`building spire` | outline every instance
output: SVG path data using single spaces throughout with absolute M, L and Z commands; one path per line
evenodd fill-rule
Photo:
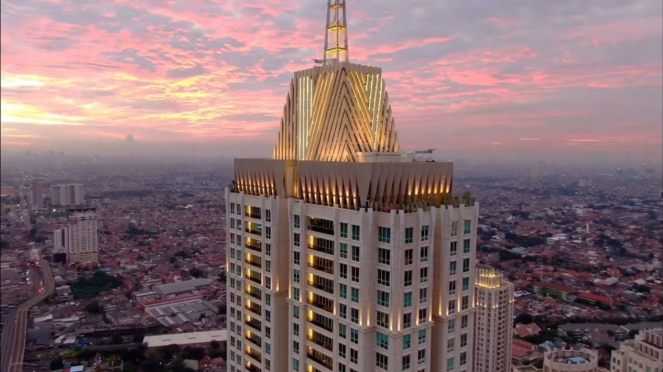
M 346 0 L 328 0 L 328 4 L 324 53 L 323 63 L 325 65 L 336 62 L 349 62 L 347 32 L 346 9 Z

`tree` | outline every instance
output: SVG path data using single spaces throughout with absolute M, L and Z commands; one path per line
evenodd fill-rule
M 204 349 L 200 347 L 188 347 L 183 350 L 182 356 L 187 359 L 200 360 L 204 358 L 206 354 L 205 349 Z
M 533 316 L 527 313 L 521 313 L 523 314 L 519 314 L 515 319 L 515 323 L 518 324 L 529 324 L 533 322 Z
M 64 363 L 61 356 L 58 356 L 52 360 L 50 364 L 50 370 L 59 370 L 64 369 Z
M 116 334 L 112 336 L 112 344 L 118 345 L 123 343 L 124 341 L 123 336 L 119 335 L 120 334 Z
M 220 342 L 215 340 L 212 340 L 210 343 L 210 348 L 214 350 L 215 350 L 219 349 L 220 345 Z
M 94 314 L 98 314 L 103 313 L 104 308 L 96 301 L 94 301 L 87 304 L 86 309 L 89 312 Z

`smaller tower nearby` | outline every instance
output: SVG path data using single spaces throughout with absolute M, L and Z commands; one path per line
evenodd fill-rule
M 347 31 L 346 10 L 346 4 L 345 0 L 328 0 L 328 6 L 326 26 L 326 30 L 323 65 L 339 62 L 349 62 Z
M 476 272 L 475 293 L 476 305 L 474 369 L 475 372 L 511 372 L 511 354 L 513 331 L 513 310 L 514 284 L 504 279 L 502 273 L 490 267 L 477 265 Z

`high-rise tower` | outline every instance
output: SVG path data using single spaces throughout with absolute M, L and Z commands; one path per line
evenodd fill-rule
M 474 338 L 475 358 L 473 372 L 511 372 L 511 353 L 513 334 L 513 302 L 514 288 L 513 283 L 506 281 L 501 273 L 488 266 L 479 266 L 476 270 L 476 285 L 475 289 L 476 307 L 475 340 Z
M 471 371 L 476 230 L 478 206 L 471 197 L 451 198 L 453 163 L 416 161 L 414 154 L 401 152 L 380 68 L 350 63 L 347 56 L 347 33 L 344 1 L 329 1 L 327 31 L 343 33 L 326 39 L 323 64 L 295 73 L 287 98 L 273 159 L 235 159 L 235 182 L 226 191 L 228 225 L 229 331 L 229 371 L 356 371 Z
M 68 210 L 67 224 L 61 228 L 54 230 L 54 253 L 66 253 L 68 262 L 81 264 L 92 263 L 98 263 L 98 223 L 96 210 L 93 208 L 75 208 Z

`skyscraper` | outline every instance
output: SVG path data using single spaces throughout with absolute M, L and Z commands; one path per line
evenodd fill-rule
M 98 223 L 96 210 L 93 208 L 77 208 L 68 210 L 67 224 L 61 228 L 54 230 L 54 254 L 67 253 L 67 262 L 80 264 L 93 263 L 98 263 Z
M 79 205 L 84 203 L 83 184 L 60 184 L 58 185 L 51 185 L 51 204 L 57 206 L 74 206 Z
M 513 335 L 513 303 L 514 287 L 512 283 L 504 279 L 501 273 L 491 267 L 483 266 L 478 266 L 476 270 L 476 282 L 475 293 L 476 316 L 474 347 L 475 351 L 474 358 L 474 372 L 511 372 L 511 351 Z
M 230 371 L 471 371 L 476 230 L 478 206 L 470 196 L 451 197 L 453 163 L 416 161 L 414 154 L 401 151 L 380 68 L 349 63 L 344 0 L 329 0 L 324 57 L 312 68 L 296 72 L 288 95 L 273 159 L 235 159 L 235 182 L 226 191 L 228 225 L 229 329 Z
M 37 179 L 33 180 L 32 190 L 33 196 L 32 201 L 33 199 L 33 205 L 39 208 L 43 207 L 43 185 L 44 183 L 42 179 Z

